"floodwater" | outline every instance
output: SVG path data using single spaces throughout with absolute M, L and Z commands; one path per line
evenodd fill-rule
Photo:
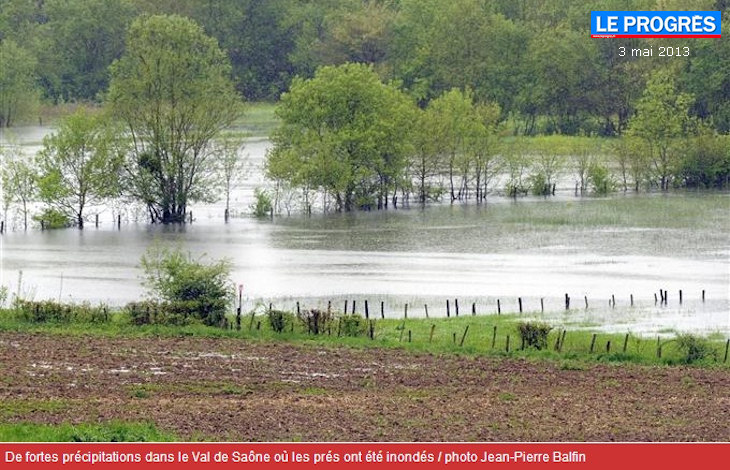
M 152 243 L 175 243 L 196 255 L 231 259 L 235 284 L 244 284 L 245 310 L 271 303 L 282 308 L 326 306 L 329 300 L 339 309 L 354 299 L 359 313 L 368 299 L 371 314 L 380 316 L 380 301 L 387 317 L 401 317 L 407 302 L 409 317 L 423 316 L 426 303 L 432 316 L 444 316 L 447 298 L 454 316 L 454 299 L 458 299 L 461 315 L 470 314 L 473 302 L 479 314 L 496 313 L 498 298 L 503 312 L 516 311 L 521 296 L 525 315 L 538 316 L 551 324 L 644 334 L 666 333 L 673 330 L 730 335 L 730 194 L 619 195 L 609 198 L 574 197 L 571 191 L 564 191 L 554 198 L 526 198 L 515 201 L 494 195 L 486 205 L 444 205 L 352 214 L 321 214 L 258 220 L 241 215 L 224 224 L 221 204 L 194 206 L 195 223 L 182 227 L 167 227 L 128 222 L 117 231 L 112 210 L 101 210 L 99 229 L 89 224 L 85 230 L 11 231 L 0 237 L 0 283 L 30 298 L 99 302 L 120 305 L 144 296 L 138 259 Z M 233 208 L 245 213 L 254 187 L 264 184 L 260 168 L 269 141 L 250 140 L 245 150 L 250 164 L 248 173 L 232 194 Z M 669 291 L 666 307 L 653 302 L 660 289 Z M 42 132 L 36 129 L 33 138 L 20 139 L 27 151 Z M 571 296 L 571 311 L 564 310 L 564 294 Z M 608 306 L 613 295 L 617 306 Z

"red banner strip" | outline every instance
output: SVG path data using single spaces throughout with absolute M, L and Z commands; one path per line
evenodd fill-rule
M 502 468 L 574 468 L 597 469 L 636 468 L 705 468 L 726 462 L 730 456 L 730 443 L 523 443 L 206 443 L 1 443 L 0 467 L 6 470 L 37 469 L 119 469 L 140 468 L 144 469 L 241 468 L 242 464 L 264 469 L 296 468 L 301 469 L 417 469 L 480 468 L 495 466 Z

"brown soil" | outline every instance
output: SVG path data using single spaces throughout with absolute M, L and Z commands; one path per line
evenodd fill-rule
M 595 364 L 579 371 L 558 363 L 477 357 L 439 356 L 381 349 L 363 350 L 207 338 L 117 339 L 34 334 L 0 333 L 0 422 L 96 422 L 109 420 L 152 421 L 162 430 L 170 431 L 184 439 L 246 440 L 367 441 L 730 441 L 730 374 L 727 370 Z

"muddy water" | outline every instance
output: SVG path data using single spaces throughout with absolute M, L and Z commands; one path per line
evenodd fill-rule
M 608 199 L 576 198 L 568 191 L 552 199 L 526 198 L 516 202 L 496 196 L 486 205 L 444 205 L 383 212 L 282 217 L 273 221 L 239 217 L 224 225 L 221 204 L 194 206 L 195 223 L 175 228 L 126 223 L 117 231 L 113 224 L 113 209 L 98 209 L 103 224 L 97 229 L 49 231 L 9 232 L 2 237 L 1 284 L 28 297 L 123 304 L 144 294 L 140 281 L 139 257 L 155 241 L 178 243 L 195 254 L 232 260 L 234 282 L 243 284 L 247 309 L 271 302 L 280 307 L 323 306 L 331 299 L 339 309 L 346 300 L 357 300 L 358 313 L 368 298 L 371 310 L 380 315 L 380 301 L 385 302 L 386 316 L 403 316 L 404 304 L 409 303 L 409 316 L 422 316 L 427 303 L 431 315 L 445 315 L 445 299 L 459 299 L 461 314 L 469 314 L 474 302 L 479 313 L 495 313 L 498 298 L 503 312 L 518 310 L 517 297 L 522 297 L 524 310 L 540 317 L 541 298 L 546 320 L 566 325 L 643 333 L 667 332 L 673 329 L 730 334 L 730 223 L 727 218 L 730 198 L 729 194 L 616 196 Z M 251 164 L 246 176 L 232 194 L 234 211 L 246 212 L 253 188 L 263 183 L 260 166 L 269 143 L 265 140 L 250 140 L 245 151 Z M 654 296 L 661 288 L 670 292 L 667 306 L 654 305 Z M 42 133 L 36 130 L 24 143 L 28 150 Z M 564 293 L 571 295 L 571 312 L 564 314 Z M 677 302 L 680 288 L 683 292 L 683 304 Z M 633 308 L 628 305 L 631 294 L 636 302 Z M 608 307 L 613 295 L 617 307 Z M 701 301 L 701 291 L 706 291 L 706 302 Z

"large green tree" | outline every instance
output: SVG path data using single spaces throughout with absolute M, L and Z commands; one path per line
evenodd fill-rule
M 38 69 L 47 96 L 56 101 L 67 101 L 79 99 L 90 100 L 98 99 L 100 94 L 107 90 L 109 79 L 109 65 L 121 56 L 124 49 L 125 32 L 137 12 L 129 0 L 45 0 L 44 5 L 45 19 L 38 29 L 37 48 L 43 66 Z
M 629 123 L 630 134 L 641 138 L 647 145 L 650 160 L 656 177 L 662 190 L 668 189 L 672 174 L 677 164 L 678 144 L 679 139 L 688 135 L 691 131 L 691 122 L 688 112 L 694 98 L 686 93 L 680 92 L 677 88 L 673 72 L 666 69 L 656 71 L 651 77 L 641 98 L 636 105 L 637 114 Z
M 283 123 L 273 137 L 274 147 L 268 157 L 267 172 L 271 178 L 309 189 L 318 189 L 334 199 L 336 209 L 349 211 L 359 207 L 384 206 L 403 180 L 410 143 L 408 136 L 414 108 L 405 95 L 391 85 L 383 84 L 371 67 L 361 64 L 345 64 L 341 66 L 322 67 L 310 80 L 295 79 L 289 92 L 283 95 L 277 113 Z
M 31 111 L 36 103 L 38 94 L 35 85 L 35 74 L 36 60 L 31 52 L 19 46 L 13 40 L 2 40 L 0 44 L 0 127 L 9 127 Z
M 470 161 L 467 151 L 469 145 L 468 138 L 472 131 L 474 120 L 474 111 L 473 96 L 471 92 L 464 92 L 458 89 L 452 89 L 432 101 L 429 105 L 428 110 L 433 113 L 433 125 L 432 132 L 441 142 L 439 152 L 441 156 L 442 166 L 445 170 L 449 181 L 450 198 L 452 202 L 457 199 L 461 199 L 465 181 L 465 176 L 469 170 Z M 461 185 L 456 179 L 461 171 L 462 179 Z
M 112 65 L 109 101 L 112 111 L 126 126 L 132 141 L 132 149 L 126 165 L 128 179 L 125 185 L 131 194 L 147 205 L 152 222 L 173 223 L 184 222 L 189 203 L 211 199 L 218 169 L 210 145 L 213 138 L 241 115 L 241 102 L 230 78 L 230 62 L 214 39 L 206 35 L 200 26 L 185 17 L 163 15 L 139 18 L 130 27 L 125 54 Z
M 46 204 L 73 219 L 80 230 L 84 225 L 84 212 L 87 207 L 101 204 L 105 200 L 118 194 L 118 178 L 122 160 L 122 149 L 118 137 L 118 130 L 111 127 L 103 116 L 95 115 L 82 109 L 62 120 L 58 131 L 44 139 L 44 146 L 38 156 L 40 175 L 39 182 L 40 198 Z

